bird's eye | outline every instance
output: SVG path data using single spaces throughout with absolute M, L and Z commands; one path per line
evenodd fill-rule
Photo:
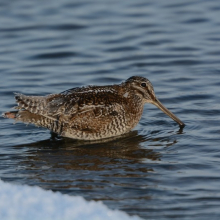
M 141 83 L 142 88 L 143 87 L 146 87 L 146 83 Z

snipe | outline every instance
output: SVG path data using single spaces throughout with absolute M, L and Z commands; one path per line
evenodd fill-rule
M 120 135 L 128 132 L 136 126 L 142 116 L 143 108 L 145 103 L 151 103 L 155 105 L 175 121 L 176 121 L 182 129 L 185 126 L 183 122 L 165 107 L 160 102 L 155 95 L 153 87 L 149 80 L 145 78 L 137 76 L 133 76 L 118 85 L 98 86 L 90 86 L 79 88 L 74 88 L 58 94 L 52 94 L 45 96 L 28 96 L 21 94 L 15 94 L 15 98 L 18 106 L 14 108 L 19 110 L 4 113 L 5 118 L 12 118 L 26 123 L 30 123 L 47 128 L 56 133 L 62 136 L 76 139 L 91 140 L 96 140 Z

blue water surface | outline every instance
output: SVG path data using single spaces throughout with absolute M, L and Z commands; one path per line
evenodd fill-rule
M 13 124 L 12 120 L 0 118 L 0 178 L 7 182 L 38 186 L 65 194 L 81 196 L 88 200 L 103 201 L 109 208 L 122 210 L 131 215 L 135 214 L 145 219 L 220 219 L 220 94 L 220 5 L 218 0 L 204 1 L 189 0 L 179 1 L 169 0 L 165 1 L 141 0 L 132 1 L 98 0 L 66 0 L 30 1 L 26 0 L 14 1 L 2 0 L 0 7 L 0 112 L 9 111 L 15 104 L 13 92 L 18 92 L 30 95 L 43 95 L 60 92 L 73 87 L 91 84 L 100 85 L 119 83 L 133 75 L 145 76 L 153 83 L 156 94 L 161 102 L 182 120 L 186 125 L 183 131 L 179 131 L 178 125 L 153 105 L 147 104 L 139 125 L 130 133 L 122 138 L 103 143 L 86 143 L 64 138 L 59 140 L 52 138 L 48 130 L 31 125 L 27 126 L 21 123 Z

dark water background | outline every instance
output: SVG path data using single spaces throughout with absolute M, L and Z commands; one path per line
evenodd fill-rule
M 161 1 L 148 0 L 104 1 L 74 1 L 48 0 L 28 1 L 1 0 L 0 5 L 0 108 L 2 113 L 14 106 L 13 91 L 34 95 L 43 95 L 62 91 L 77 86 L 92 84 L 102 85 L 118 83 L 133 75 L 140 75 L 150 79 L 161 102 L 187 124 L 183 132 L 179 132 L 177 124 L 155 107 L 147 104 L 142 118 L 135 130 L 123 138 L 105 143 L 86 144 L 69 139 L 55 140 L 50 138 L 50 131 L 21 123 L 13 125 L 13 121 L 0 118 L 0 178 L 4 181 L 37 186 L 66 194 L 82 196 L 88 200 L 101 200 L 110 208 L 123 210 L 130 214 L 135 214 L 145 219 L 220 219 L 220 71 L 220 2 L 216 0 L 205 1 L 194 1 L 190 0 L 178 1 L 173 0 Z

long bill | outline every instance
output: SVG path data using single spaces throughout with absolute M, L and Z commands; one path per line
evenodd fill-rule
M 177 117 L 170 111 L 156 98 L 152 103 L 153 104 L 159 108 L 160 109 L 171 118 L 179 124 L 180 128 L 184 128 L 185 126 L 185 124 Z

